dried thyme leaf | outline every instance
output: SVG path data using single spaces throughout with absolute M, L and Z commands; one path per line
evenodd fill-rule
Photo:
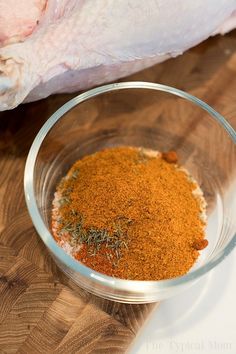
M 70 203 L 70 199 L 66 196 L 62 196 L 62 198 L 58 200 L 58 201 L 61 207 L 62 206 Z
M 123 244 L 125 248 L 128 249 L 128 246 L 126 241 L 122 240 L 121 242 L 122 246 Z
M 72 233 L 74 230 L 74 228 L 72 224 L 70 223 L 65 224 L 62 228 L 61 231 L 62 232 L 67 232 Z
M 75 209 L 71 209 L 70 212 L 72 216 L 79 216 L 78 210 L 77 212 Z
M 74 173 L 71 174 L 71 178 L 73 179 L 77 179 L 77 178 L 79 174 L 79 169 L 76 170 L 72 172 Z
M 102 245 L 111 250 L 114 254 L 109 253 L 109 250 L 106 254 L 106 256 L 112 263 L 114 267 L 117 264 L 115 260 L 118 260 L 121 256 L 121 248 L 126 247 L 127 249 L 127 245 L 124 240 L 124 235 L 127 233 L 121 229 L 123 226 L 126 230 L 128 223 L 129 225 L 130 220 L 120 216 L 114 225 L 114 229 L 113 233 L 109 233 L 106 229 L 98 229 L 91 226 L 87 231 L 83 225 L 83 217 L 75 209 L 70 210 L 70 214 L 76 218 L 77 222 L 64 222 L 61 220 L 62 227 L 60 231 L 61 234 L 65 233 L 69 233 L 71 237 L 69 242 L 73 246 L 80 244 L 86 244 L 88 248 L 88 256 L 92 257 L 96 256 L 97 252 L 100 250 Z

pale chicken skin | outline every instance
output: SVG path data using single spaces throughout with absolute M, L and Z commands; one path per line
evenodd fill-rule
M 12 109 L 21 103 L 39 99 L 46 97 L 53 93 L 72 92 L 115 80 L 180 54 L 214 34 L 227 32 L 236 26 L 236 0 L 197 0 L 193 1 L 185 0 L 119 0 L 24 0 L 20 1 L 6 0 L 0 0 L 0 110 Z

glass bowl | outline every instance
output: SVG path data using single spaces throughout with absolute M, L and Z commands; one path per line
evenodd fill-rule
M 194 283 L 218 264 L 228 255 L 235 245 L 236 239 L 236 200 L 235 196 L 236 186 L 236 133 L 226 120 L 212 108 L 197 98 L 177 89 L 153 83 L 139 82 L 126 82 L 107 85 L 90 90 L 69 101 L 53 114 L 40 130 L 33 143 L 28 156 L 25 169 L 24 183 L 26 202 L 35 228 L 57 264 L 76 284 L 90 292 L 107 299 L 129 303 L 147 303 L 161 300 L 172 296 Z M 139 146 L 161 151 L 176 150 L 180 158 L 180 163 L 187 168 L 198 182 L 204 193 L 208 204 L 206 237 L 209 241 L 209 245 L 201 254 L 195 265 L 186 275 L 168 280 L 154 281 L 140 281 L 124 280 L 104 275 L 85 266 L 64 252 L 53 239 L 50 228 L 51 218 L 51 207 L 56 185 L 75 161 L 83 156 L 104 148 L 119 145 Z

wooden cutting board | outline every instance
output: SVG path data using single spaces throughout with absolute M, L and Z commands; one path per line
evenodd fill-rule
M 145 320 L 156 305 L 125 305 L 100 299 L 80 289 L 67 279 L 55 265 L 35 231 L 26 209 L 23 191 L 23 174 L 26 157 L 30 146 L 36 134 L 42 125 L 57 108 L 76 94 L 71 95 L 59 95 L 34 103 L 23 105 L 12 111 L 0 113 L 0 353 L 122 353 L 126 351 Z M 224 37 L 216 36 L 181 56 L 134 75 L 125 80 L 140 80 L 157 82 L 183 89 L 203 99 L 219 111 L 236 127 L 236 31 Z

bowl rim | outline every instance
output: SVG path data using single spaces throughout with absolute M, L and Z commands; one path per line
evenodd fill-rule
M 51 116 L 44 124 L 36 136 L 30 148 L 26 162 L 24 174 L 24 190 L 27 207 L 33 223 L 39 235 L 46 246 L 57 259 L 71 269 L 94 282 L 113 289 L 132 292 L 136 291 L 143 292 L 148 291 L 157 292 L 169 288 L 186 284 L 202 276 L 208 272 L 218 264 L 232 251 L 236 244 L 236 232 L 228 244 L 221 250 L 210 260 L 205 264 L 193 271 L 182 276 L 170 279 L 153 281 L 139 280 L 129 280 L 111 277 L 95 271 L 76 260 L 66 253 L 56 242 L 42 219 L 39 211 L 34 193 L 34 168 L 38 153 L 43 142 L 48 133 L 60 118 L 75 106 L 98 95 L 111 91 L 127 89 L 145 89 L 161 91 L 178 96 L 191 102 L 208 112 L 211 117 L 227 132 L 234 144 L 236 144 L 236 132 L 223 116 L 206 103 L 198 98 L 184 91 L 165 85 L 155 83 L 138 81 L 130 81 L 128 82 L 114 83 L 101 86 L 91 89 L 73 98 L 63 105 L 55 112 Z

